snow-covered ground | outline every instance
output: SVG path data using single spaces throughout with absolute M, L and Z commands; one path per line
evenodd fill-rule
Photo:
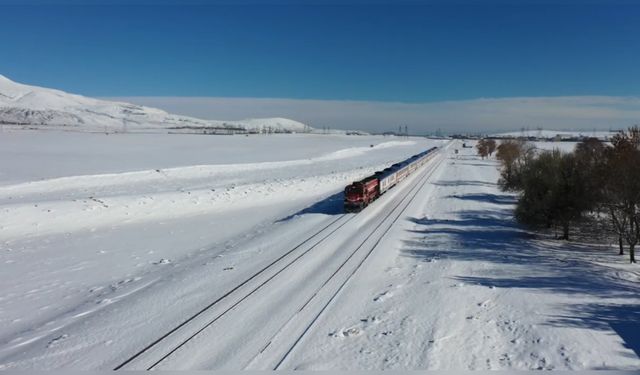
M 0 233 L 0 369 L 148 369 L 478 369 L 497 368 L 594 369 L 599 368 L 640 369 L 639 314 L 640 271 L 615 255 L 615 250 L 579 244 L 566 244 L 535 239 L 515 224 L 511 216 L 513 197 L 499 192 L 495 183 L 498 176 L 495 160 L 482 161 L 456 143 L 420 139 L 303 135 L 272 137 L 156 135 L 148 139 L 130 134 L 113 135 L 40 133 L 0 133 Z M 348 182 L 437 144 L 444 147 L 426 166 L 359 214 L 343 214 L 341 190 Z M 68 162 L 71 153 L 84 162 Z
M 338 194 L 348 183 L 441 142 L 419 138 L 405 139 L 378 137 L 316 136 L 198 136 L 176 135 L 104 135 L 81 133 L 15 132 L 2 134 L 2 184 L 0 188 L 0 260 L 3 294 L 0 300 L 0 357 L 23 358 L 32 366 L 50 367 L 59 361 L 71 365 L 75 356 L 54 356 L 50 363 L 33 354 L 48 346 L 48 342 L 69 328 L 107 314 L 108 321 L 99 324 L 106 329 L 126 334 L 138 322 L 109 313 L 98 313 L 116 301 L 114 309 L 136 314 L 145 321 L 164 310 L 167 320 L 157 319 L 159 326 L 135 337 L 135 344 L 152 340 L 159 327 L 167 327 L 180 320 L 183 312 L 199 308 L 205 291 L 222 291 L 254 269 L 251 262 L 263 264 L 288 245 L 331 218 L 330 214 L 340 212 L 342 203 Z M 82 329 L 71 337 L 83 340 L 75 355 L 83 356 L 95 334 Z M 160 302 L 178 306 L 157 310 L 153 305 Z M 149 297 L 149 305 L 136 304 L 141 294 Z M 111 355 L 126 351 L 119 342 Z M 101 362 L 95 361 L 83 367 L 98 367 Z M 136 305 L 139 309 L 121 307 L 123 303 Z M 73 175 L 74 168 L 86 174 Z M 199 282 L 193 284 L 193 275 L 198 275 Z M 172 288 L 160 287 L 171 283 Z
M 394 137 L 295 134 L 232 136 L 199 135 L 191 134 L 116 134 L 65 132 L 6 131 L 0 134 L 0 185 L 61 177 L 163 169 L 201 165 L 225 165 L 227 169 L 232 169 L 232 165 L 269 162 L 288 162 L 295 160 L 299 164 L 313 158 L 337 159 L 367 154 L 384 162 L 388 154 L 368 151 L 372 144 L 378 151 L 390 146 L 407 144 L 404 138 Z
M 542 142 L 538 141 L 536 142 L 532 142 L 536 149 L 541 150 L 559 150 L 565 152 L 570 152 L 574 151 L 577 144 L 577 142 Z
M 496 185 L 498 174 L 495 161 L 481 161 L 468 149 L 458 156 L 450 155 L 416 202 L 406 213 L 405 220 L 389 234 L 369 264 L 335 302 L 334 307 L 318 324 L 288 363 L 290 368 L 313 369 L 640 369 L 640 269 L 635 265 L 628 265 L 626 257 L 617 257 L 615 248 L 586 244 L 570 244 L 535 239 L 515 223 L 512 214 L 514 196 L 500 192 Z

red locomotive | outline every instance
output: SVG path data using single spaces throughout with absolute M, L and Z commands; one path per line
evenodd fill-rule
M 369 176 L 362 180 L 353 183 L 345 188 L 345 209 L 347 212 L 360 211 L 380 195 L 379 182 L 378 178 L 375 176 Z
M 359 181 L 354 182 L 345 188 L 344 197 L 344 207 L 346 212 L 359 212 L 380 196 L 385 192 L 393 187 L 415 171 L 432 157 L 437 147 L 433 147 L 402 162 L 397 163 L 386 169 L 378 172 Z

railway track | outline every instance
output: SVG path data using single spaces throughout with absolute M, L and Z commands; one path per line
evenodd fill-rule
M 429 169 L 426 171 L 425 176 L 415 184 L 406 196 L 404 200 L 401 200 L 367 236 L 335 273 L 331 276 L 334 277 L 345 266 L 350 259 L 363 249 L 365 253 L 354 268 L 348 272 L 347 277 L 340 283 L 338 288 L 322 306 L 321 308 L 305 328 L 272 369 L 279 370 L 286 360 L 311 329 L 317 322 L 322 315 L 353 277 L 361 268 L 364 263 L 371 255 L 386 235 L 400 218 L 407 208 L 415 198 L 420 190 L 425 186 L 431 176 L 444 160 L 441 154 L 437 156 L 441 158 L 433 165 L 428 165 Z M 321 290 L 313 294 L 305 306 L 309 305 L 312 299 L 316 298 Z M 372 246 L 366 247 L 367 242 L 373 242 Z M 323 286 L 323 287 L 330 281 L 328 280 Z
M 113 370 L 130 369 L 141 369 L 152 370 L 160 367 L 163 362 L 177 354 L 184 355 L 183 351 L 188 351 L 187 347 L 208 329 L 218 324 L 224 326 L 223 318 L 228 320 L 232 312 L 239 309 L 241 304 L 261 293 L 269 293 L 269 284 L 280 278 L 284 278 L 288 271 L 303 262 L 303 258 L 313 250 L 328 247 L 333 234 L 353 222 L 359 215 L 342 214 L 338 217 L 267 265 L 157 339 L 117 365 Z M 424 166 L 425 170 L 413 180 L 408 192 L 373 226 L 363 238 L 358 238 L 356 247 L 351 245 L 348 257 L 335 267 L 328 277 L 323 275 L 323 282 L 316 286 L 309 296 L 286 321 L 282 322 L 270 337 L 265 337 L 262 345 L 244 366 L 260 360 L 269 350 L 281 352 L 280 359 L 270 367 L 277 369 L 281 367 L 289 356 L 348 282 L 354 276 L 409 205 L 443 160 L 441 150 L 431 162 Z M 296 340 L 288 346 L 283 344 L 285 331 L 295 333 Z M 313 319 L 307 320 L 308 315 Z
M 213 301 L 166 333 L 161 336 L 116 366 L 114 370 L 124 369 L 170 337 L 194 322 L 198 318 L 223 302 L 236 297 L 236 301 L 224 310 L 220 316 L 225 314 L 265 285 L 269 281 L 288 268 L 296 261 L 318 246 L 319 244 L 353 219 L 353 215 L 342 214 L 273 261 Z M 187 340 L 179 344 L 167 354 L 145 369 L 150 370 L 163 360 L 181 347 L 192 338 L 217 320 L 219 316 L 198 330 Z M 238 296 L 234 296 L 249 288 L 249 292 Z M 283 267 L 278 268 L 279 264 Z

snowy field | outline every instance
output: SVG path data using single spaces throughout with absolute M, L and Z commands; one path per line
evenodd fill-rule
M 140 321 L 116 316 L 106 307 L 114 304 L 116 310 L 147 295 L 153 303 L 176 304 L 175 293 L 185 295 L 157 327 L 167 327 L 179 320 L 183 310 L 198 308 L 204 293 L 217 283 L 209 277 L 226 279 L 219 289 L 233 284 L 247 272 L 240 264 L 266 262 L 285 246 L 341 210 L 341 197 L 337 195 L 348 183 L 440 143 L 419 138 L 409 139 L 310 135 L 236 136 L 105 134 L 43 132 L 6 132 L 1 134 L 0 240 L 3 294 L 0 300 L 0 356 L 26 358 L 29 366 L 49 367 L 74 362 L 64 354 L 45 362 L 35 354 L 60 332 L 106 316 L 108 321 L 99 323 L 107 330 L 118 330 L 129 339 L 128 330 Z M 95 335 L 80 328 L 77 357 L 90 349 Z M 160 312 L 151 305 L 137 305 L 136 315 L 145 320 Z M 199 282 L 211 285 L 201 290 L 202 284 L 174 280 L 198 274 Z M 144 342 L 154 338 L 154 329 L 134 338 Z M 79 367 L 94 368 L 102 363 L 92 362 Z M 113 354 L 126 348 L 116 345 Z
M 537 239 L 516 225 L 511 215 L 514 198 L 497 190 L 497 162 L 476 158 L 474 149 L 462 149 L 459 144 L 415 138 L 360 137 L 309 135 L 255 136 L 215 136 L 14 132 L 0 135 L 0 369 L 413 369 L 639 369 L 640 271 L 615 255 L 615 249 Z M 341 191 L 347 183 L 435 145 L 443 147 L 425 167 L 358 214 L 343 214 Z
M 576 146 L 579 142 L 532 142 L 535 147 L 540 150 L 559 150 L 565 152 L 570 152 L 574 151 Z
M 371 145 L 387 144 L 380 147 L 387 147 L 405 139 L 390 137 L 323 135 L 271 135 L 225 136 L 174 134 L 107 134 L 101 133 L 16 131 L 5 129 L 0 135 L 0 185 L 60 177 L 150 170 L 202 165 L 239 164 L 299 160 L 321 157 L 340 159 L 342 153 L 346 156 L 361 153 Z
M 490 160 L 482 161 L 468 149 L 458 156 L 450 155 L 406 214 L 405 220 L 388 235 L 365 272 L 360 272 L 349 290 L 341 295 L 331 313 L 326 315 L 289 363 L 300 369 L 426 369 L 435 370 L 468 369 L 477 370 L 510 369 L 571 370 L 580 369 L 640 369 L 640 269 L 617 255 L 614 247 L 536 239 L 518 226 L 512 216 L 514 197 L 499 190 L 496 185 L 498 177 L 497 162 Z M 552 148 L 550 143 L 535 143 L 539 148 Z

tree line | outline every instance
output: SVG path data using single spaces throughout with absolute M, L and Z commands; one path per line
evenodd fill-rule
M 606 225 L 604 229 L 617 236 L 620 255 L 624 255 L 625 245 L 628 250 L 630 262 L 635 263 L 635 248 L 640 241 L 640 128 L 636 126 L 612 136 L 610 145 L 595 138 L 590 138 L 578 143 L 572 152 L 563 152 L 559 150 L 538 150 L 530 143 L 519 140 L 504 140 L 497 146 L 496 157 L 501 163 L 499 186 L 504 191 L 518 192 L 519 196 L 514 215 L 518 221 L 532 228 L 559 228 L 561 232 L 560 239 L 569 240 L 572 228 L 585 222 L 586 218 L 603 217 Z M 483 158 L 489 156 L 488 147 L 477 145 L 478 153 Z

